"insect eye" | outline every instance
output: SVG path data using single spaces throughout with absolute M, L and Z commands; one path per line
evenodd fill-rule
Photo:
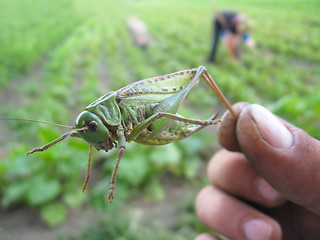
M 88 125 L 90 131 L 95 132 L 98 126 L 97 122 L 93 120 L 89 122 Z

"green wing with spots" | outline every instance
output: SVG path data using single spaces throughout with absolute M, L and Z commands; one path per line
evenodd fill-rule
M 147 103 L 159 103 L 171 97 L 175 94 L 179 92 L 186 87 L 193 77 L 197 71 L 197 69 L 190 69 L 162 76 L 160 76 L 142 80 L 131 84 L 117 91 L 117 100 L 119 103 L 119 105 L 126 106 L 132 106 L 143 105 Z

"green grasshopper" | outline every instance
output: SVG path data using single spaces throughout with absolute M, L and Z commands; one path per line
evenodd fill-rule
M 177 113 L 178 110 L 186 96 L 193 86 L 203 77 L 204 79 L 234 116 L 235 115 L 230 105 L 204 66 L 197 68 L 181 71 L 166 75 L 151 78 L 135 82 L 116 91 L 109 92 L 87 106 L 84 111 L 80 113 L 75 122 L 75 127 L 71 127 L 73 130 L 64 134 L 55 140 L 41 147 L 35 148 L 27 153 L 27 155 L 46 150 L 56 144 L 69 137 L 76 137 L 84 139 L 90 146 L 87 173 L 83 189 L 85 191 L 89 182 L 92 147 L 101 150 L 109 151 L 113 148 L 119 148 L 117 159 L 111 176 L 108 198 L 110 205 L 114 197 L 114 193 L 118 170 L 120 161 L 125 150 L 126 142 L 134 141 L 140 143 L 150 145 L 161 145 L 170 143 L 174 141 L 183 139 L 193 134 L 203 128 L 209 125 L 214 125 L 222 121 L 216 120 L 217 114 L 215 114 L 207 120 L 196 120 L 183 117 Z

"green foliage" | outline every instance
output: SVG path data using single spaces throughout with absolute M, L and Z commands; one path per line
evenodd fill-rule
M 1 102 L 0 115 L 7 117 L 18 117 L 72 125 L 78 113 L 101 95 L 141 79 L 205 65 L 225 94 L 231 102 L 242 101 L 256 102 L 267 106 L 278 115 L 304 129 L 314 137 L 320 138 L 319 124 L 320 98 L 315 90 L 320 88 L 319 76 L 320 50 L 318 41 L 320 34 L 318 13 L 320 9 L 317 0 L 302 1 L 288 0 L 253 1 L 249 0 L 215 1 L 219 9 L 233 9 L 247 14 L 254 22 L 252 34 L 258 45 L 256 51 L 252 52 L 243 47 L 241 62 L 231 62 L 225 47 L 221 43 L 216 64 L 205 63 L 210 46 L 213 13 L 211 3 L 205 0 L 197 1 L 104 1 L 100 0 L 86 1 L 40 1 L 4 0 L 0 2 L 1 11 L 0 31 L 0 98 Z M 89 184 L 87 193 L 82 194 L 82 186 L 85 174 L 88 146 L 82 140 L 72 139 L 45 152 L 26 157 L 25 153 L 31 149 L 49 142 L 64 132 L 54 127 L 31 123 L 8 121 L 1 127 L 0 178 L 1 203 L 4 208 L 14 204 L 25 204 L 41 208 L 41 216 L 48 225 L 54 227 L 64 222 L 69 207 L 77 207 L 87 202 L 100 211 L 107 206 L 106 193 L 117 150 L 107 153 L 93 153 L 93 166 L 98 168 L 99 178 Z M 182 177 L 192 183 L 196 182 L 202 159 L 212 154 L 212 146 L 217 138 L 211 134 L 201 131 L 188 139 L 165 146 L 145 146 L 133 143 L 128 144 L 120 167 L 114 201 L 112 207 L 116 208 L 136 192 L 143 192 L 148 198 L 160 201 L 166 198 L 166 191 L 158 181 L 166 173 Z M 203 82 L 191 90 L 180 115 L 205 119 L 222 107 Z M 145 50 L 135 47 L 125 26 L 126 20 L 133 13 L 146 22 L 154 42 Z M 98 240 L 100 235 L 115 237 L 129 225 L 129 221 L 121 220 L 109 223 L 114 226 L 113 233 L 106 232 L 103 225 L 95 230 Z M 181 222 L 189 220 L 187 232 L 192 229 L 193 217 L 190 209 L 190 215 L 182 217 Z M 159 231 L 154 239 L 168 239 L 167 233 Z M 142 239 L 138 231 L 133 233 L 126 239 Z M 143 236 L 153 236 L 145 230 Z M 169 239 L 182 239 L 177 235 Z
M 29 189 L 28 187 L 26 194 L 27 202 L 31 205 L 38 205 L 49 201 L 55 198 L 58 194 L 60 190 L 60 184 L 58 180 L 53 179 L 49 180 L 42 174 L 39 174 L 35 176 L 30 178 L 31 179 L 28 184 Z
M 189 195 L 179 204 L 177 211 L 177 222 L 168 229 L 164 228 L 162 224 L 158 220 L 160 219 L 151 219 L 152 217 L 148 216 L 149 214 L 138 209 L 128 211 L 125 215 L 119 213 L 125 209 L 112 208 L 106 211 L 106 209 L 103 210 L 102 220 L 97 224 L 89 224 L 77 235 L 70 239 L 72 240 L 93 239 L 91 240 L 100 239 L 124 239 L 129 240 L 152 239 L 161 240 L 165 239 L 176 240 L 191 239 L 195 238 L 196 234 L 200 232 L 213 232 L 198 221 L 193 209 L 194 200 L 193 196 Z M 172 219 L 165 219 L 165 221 L 172 221 Z
M 58 226 L 64 222 L 66 218 L 67 214 L 67 210 L 65 206 L 63 204 L 59 203 L 50 203 L 52 204 L 47 204 L 42 207 L 41 210 L 41 215 L 44 220 L 50 227 L 54 227 Z
M 19 0 L 4 0 L 0 2 L 0 8 L 4 10 L 0 14 L 1 21 L 0 26 L 1 31 L 0 40 L 1 49 L 0 54 L 0 90 L 9 82 L 9 80 L 13 77 L 24 72 L 44 55 L 51 48 L 59 41 L 79 22 L 80 18 L 72 5 L 74 1 L 49 1 L 33 0 L 32 3 Z

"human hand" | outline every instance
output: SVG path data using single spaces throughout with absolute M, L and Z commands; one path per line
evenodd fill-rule
M 256 45 L 254 39 L 250 38 L 246 41 L 245 40 L 245 44 L 252 50 L 255 50 L 256 49 Z
M 218 134 L 220 143 L 226 150 L 222 150 L 214 155 L 209 164 L 208 169 L 209 178 L 213 185 L 205 187 L 198 195 L 195 206 L 199 219 L 205 224 L 219 233 L 231 239 L 268 240 L 288 239 L 292 240 L 299 239 L 320 239 L 320 142 L 310 136 L 302 130 L 275 116 L 260 105 L 244 103 L 236 103 L 233 108 L 238 116 L 235 120 L 230 113 L 226 113 Z M 219 239 L 208 234 L 201 234 L 195 240 L 208 240 Z

